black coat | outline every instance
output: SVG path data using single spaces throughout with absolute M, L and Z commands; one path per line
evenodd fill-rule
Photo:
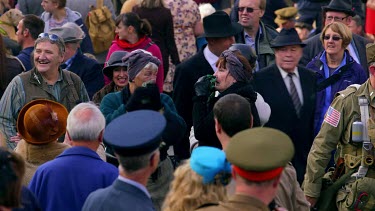
M 315 75 L 309 70 L 302 67 L 298 67 L 303 95 L 303 105 L 300 111 L 300 118 L 297 117 L 293 103 L 283 79 L 276 65 L 272 65 L 254 74 L 253 86 L 255 90 L 263 96 L 264 100 L 268 103 L 271 108 L 271 115 L 269 120 L 265 126 L 281 130 L 287 134 L 293 141 L 295 149 L 295 155 L 292 162 L 296 169 L 297 173 L 297 178 L 300 183 L 302 182 L 306 167 L 307 157 L 313 141 L 313 130 L 316 88 Z
M 214 74 L 213 69 L 205 58 L 203 53 L 204 45 L 198 53 L 193 56 L 187 60 L 179 64 L 176 68 L 174 80 L 174 86 L 173 99 L 177 110 L 180 116 L 185 120 L 187 127 L 187 132 L 182 142 L 176 145 L 174 149 L 176 154 L 181 158 L 185 159 L 190 157 L 189 136 L 190 129 L 193 124 L 192 116 L 193 106 L 193 97 L 195 96 L 194 85 L 199 78 L 208 74 Z
M 320 37 L 321 33 L 318 34 L 310 38 L 305 41 L 306 45 L 303 49 L 303 55 L 300 61 L 300 65 L 305 66 L 316 56 L 321 52 L 324 50 L 323 46 L 320 40 Z M 357 49 L 359 56 L 359 60 L 361 65 L 364 69 L 368 76 L 368 70 L 366 54 L 366 45 L 369 41 L 359 35 L 353 34 L 353 38 L 355 46 Z
M 98 62 L 93 59 L 89 58 L 82 54 L 80 50 L 77 51 L 79 51 L 72 61 L 72 63 L 68 69 L 78 75 L 81 79 L 82 80 L 89 95 L 90 99 L 92 99 L 93 95 L 103 87 L 104 87 L 104 77 L 102 71 L 102 67 Z
M 255 104 L 256 98 L 257 100 L 257 95 L 250 84 L 238 82 L 231 86 L 223 92 L 216 98 L 207 103 L 207 98 L 196 97 L 193 110 L 194 130 L 195 137 L 199 142 L 199 146 L 209 146 L 218 148 L 222 149 L 221 144 L 216 134 L 213 110 L 214 104 L 222 97 L 228 94 L 237 94 L 247 99 L 251 105 L 251 109 L 253 117 L 253 127 L 260 126 L 260 122 L 258 113 Z

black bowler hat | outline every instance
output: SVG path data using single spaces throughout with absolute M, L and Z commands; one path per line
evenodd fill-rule
M 326 11 L 331 11 L 342 12 L 350 16 L 354 17 L 357 14 L 353 11 L 352 0 L 332 0 L 329 5 L 325 6 L 322 7 L 324 13 L 328 12 Z
M 240 24 L 235 22 L 231 22 L 230 18 L 226 12 L 222 11 L 218 11 L 208 16 L 203 19 L 204 34 L 200 36 L 203 37 L 212 37 L 216 38 L 227 37 L 233 36 L 241 32 L 243 28 Z
M 151 152 L 157 149 L 160 145 L 161 141 L 161 137 L 166 125 L 166 121 L 163 115 L 158 112 L 153 111 L 149 110 L 136 110 L 138 111 L 128 112 L 120 116 L 107 125 L 105 129 L 104 136 L 104 142 L 112 147 L 115 152 L 120 155 L 128 157 L 133 156 L 143 155 Z
M 290 29 L 282 29 L 280 33 L 270 42 L 270 46 L 271 48 L 275 48 L 293 45 L 301 45 L 299 46 L 304 47 L 307 45 L 303 43 L 299 37 L 297 31 L 293 28 Z
M 118 67 L 127 67 L 128 65 L 122 61 L 122 58 L 129 54 L 128 52 L 124 51 L 114 51 L 110 56 L 110 57 L 106 63 L 106 67 L 103 68 L 103 74 L 110 78 L 112 81 L 113 74 L 113 70 Z

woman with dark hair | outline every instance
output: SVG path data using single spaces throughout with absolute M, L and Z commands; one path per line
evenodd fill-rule
M 25 67 L 22 64 L 18 59 L 17 57 L 12 56 L 8 54 L 4 44 L 2 35 L 0 33 L 0 98 L 1 98 L 6 88 L 10 82 L 15 76 L 24 71 L 25 71 Z
M 342 23 L 338 22 L 332 22 L 324 27 L 320 37 L 324 50 L 317 55 L 312 61 L 307 64 L 306 68 L 313 70 L 316 74 L 318 86 L 314 119 L 314 134 L 316 135 L 319 131 L 324 118 L 324 116 L 336 93 L 347 88 L 350 84 L 361 84 L 365 82 L 367 78 L 367 76 L 361 65 L 354 60 L 347 49 L 352 39 L 352 33 L 348 27 Z
M 249 62 L 238 50 L 227 50 L 222 53 L 217 62 L 216 65 L 218 69 L 213 76 L 203 76 L 196 82 L 195 87 L 196 96 L 194 100 L 193 113 L 193 120 L 195 137 L 199 142 L 199 146 L 209 146 L 216 147 L 221 149 L 222 147 L 215 133 L 215 127 L 213 111 L 213 107 L 216 101 L 227 94 L 235 93 L 247 99 L 251 106 L 254 127 L 261 126 L 259 115 L 255 103 L 257 100 L 257 94 L 253 89 L 250 83 L 252 76 L 252 72 L 255 67 L 255 62 L 251 64 Z M 219 94 L 215 97 L 215 90 Z
M 148 20 L 152 27 L 152 34 L 150 38 L 158 45 L 162 53 L 164 70 L 164 74 L 166 77 L 169 67 L 169 58 L 171 58 L 172 64 L 176 65 L 180 63 L 179 57 L 177 49 L 175 42 L 173 25 L 173 21 L 171 11 L 163 6 L 162 0 L 142 0 L 141 5 L 133 7 L 133 12 L 137 13 L 140 18 L 144 18 Z
M 28 188 L 22 186 L 22 179 L 25 174 L 25 163 L 23 159 L 20 155 L 13 151 L 7 150 L 6 148 L 0 147 L 0 210 L 3 211 L 15 211 L 30 210 L 36 211 L 41 210 L 34 196 Z
M 116 27 L 115 33 L 116 33 L 115 39 L 112 43 L 107 55 L 106 61 L 108 61 L 112 53 L 119 50 L 130 52 L 138 49 L 142 49 L 147 51 L 157 58 L 162 61 L 162 56 L 159 48 L 149 37 L 151 34 L 151 26 L 149 22 L 144 19 L 140 19 L 136 13 L 130 12 L 118 16 L 115 21 Z M 156 82 L 160 92 L 164 91 L 163 90 L 164 71 L 163 62 L 158 67 Z M 108 78 L 106 78 L 106 84 L 110 83 L 109 82 Z

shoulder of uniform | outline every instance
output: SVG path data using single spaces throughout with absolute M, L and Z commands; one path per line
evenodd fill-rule
M 361 85 L 357 84 L 353 84 L 349 86 L 346 89 L 341 91 L 336 94 L 336 97 L 340 97 L 344 99 L 353 94 L 358 90 Z

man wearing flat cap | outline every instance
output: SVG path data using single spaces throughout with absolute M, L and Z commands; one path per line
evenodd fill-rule
M 294 28 L 295 24 L 295 21 L 297 14 L 298 11 L 296 7 L 284 7 L 286 8 L 279 9 L 274 12 L 276 14 L 275 23 L 278 24 L 279 28 L 276 29 L 279 33 L 283 28 L 286 29 Z
M 343 23 L 348 26 L 353 18 L 356 14 L 353 9 L 352 0 L 333 0 L 326 6 L 322 7 L 323 16 L 323 20 L 324 26 L 332 22 L 339 22 Z M 368 42 L 366 39 L 358 35 L 353 34 L 353 38 L 348 47 L 347 48 L 350 54 L 356 62 L 362 65 L 363 69 L 368 69 L 367 65 L 366 56 L 366 49 L 365 47 Z M 322 51 L 324 50 L 322 44 L 320 40 L 321 32 L 305 41 L 306 45 L 303 52 L 303 56 L 300 62 L 300 64 L 305 66 L 316 56 Z
M 374 193 L 375 171 L 373 160 L 374 158 L 374 148 L 373 144 L 375 140 L 375 124 L 374 113 L 375 103 L 374 99 L 375 83 L 375 44 L 373 43 L 366 46 L 369 75 L 369 79 L 362 85 L 353 85 L 344 90 L 337 93 L 326 114 L 320 131 L 316 137 L 308 156 L 306 173 L 304 184 L 304 191 L 307 198 L 314 206 L 318 199 L 317 208 L 323 210 L 319 202 L 322 191 L 323 178 L 332 178 L 331 182 L 334 182 L 341 177 L 348 176 L 352 179 L 337 184 L 337 200 L 332 197 L 332 201 L 337 201 L 338 210 L 348 210 L 349 207 L 355 210 L 372 210 L 375 202 L 372 197 L 365 198 Z M 337 148 L 335 155 L 336 169 L 333 177 L 327 177 L 325 171 L 331 157 L 331 152 Z M 321 197 L 322 201 L 327 197 Z
M 159 112 L 147 110 L 140 110 L 127 113 L 117 118 L 107 125 L 104 134 L 104 139 L 107 144 L 112 147 L 120 163 L 119 170 L 119 177 L 112 185 L 104 189 L 97 190 L 89 195 L 81 211 L 130 210 L 139 210 L 150 211 L 155 209 L 149 192 L 146 188 L 147 181 L 151 175 L 158 167 L 160 156 L 159 146 L 161 143 L 162 135 L 167 123 L 165 118 Z
M 241 131 L 232 137 L 225 151 L 227 159 L 232 165 L 232 177 L 235 181 L 235 194 L 229 198 L 228 202 L 222 202 L 217 206 L 212 206 L 206 210 L 234 210 L 269 211 L 268 205 L 273 200 L 276 195 L 277 190 L 280 180 L 281 175 L 285 167 L 292 158 L 294 153 L 294 147 L 290 138 L 283 132 L 271 128 L 261 127 Z
M 93 95 L 104 86 L 104 77 L 102 73 L 100 64 L 95 60 L 84 55 L 81 50 L 80 45 L 85 35 L 81 28 L 76 24 L 72 22 L 68 22 L 61 27 L 51 29 L 49 33 L 55 34 L 62 38 L 64 41 L 66 48 L 64 56 L 64 60 L 60 68 L 71 71 L 77 74 L 85 84 L 85 87 L 89 95 L 90 99 L 92 99 Z
M 264 100 L 268 103 L 271 108 L 271 116 L 265 126 L 281 130 L 290 136 L 296 148 L 296 153 L 292 161 L 296 169 L 298 182 L 302 183 L 306 165 L 307 155 L 313 140 L 313 127 L 315 100 L 315 75 L 309 70 L 298 65 L 305 44 L 302 43 L 295 29 L 283 29 L 280 33 L 270 44 L 275 51 L 275 59 L 276 63 L 255 73 L 253 81 L 254 89 L 263 96 Z
M 173 167 L 171 161 L 167 155 L 167 151 L 170 146 L 180 141 L 186 130 L 186 125 L 183 119 L 178 114 L 171 98 L 167 95 L 159 92 L 155 83 L 158 69 L 160 61 L 148 52 L 140 49 L 134 51 L 123 57 L 122 62 L 128 65 L 129 84 L 123 88 L 120 92 L 115 92 L 107 94 L 103 99 L 101 103 L 100 108 L 106 119 L 107 124 L 111 123 L 116 118 L 121 115 L 131 111 L 144 109 L 158 111 L 162 112 L 167 121 L 167 125 L 162 135 L 164 144 L 160 150 L 160 166 L 148 183 L 147 187 L 151 194 L 156 209 L 160 209 L 169 188 L 169 185 L 173 177 Z
M 221 53 L 229 48 L 235 41 L 234 36 L 242 30 L 241 24 L 231 22 L 229 17 L 224 11 L 217 11 L 203 19 L 204 34 L 202 36 L 206 38 L 207 42 L 207 45 L 203 46 L 199 52 L 192 57 L 177 66 L 174 79 L 174 88 L 173 99 L 179 114 L 183 117 L 189 129 L 193 126 L 192 114 L 193 106 L 193 97 L 195 96 L 194 85 L 200 77 L 210 74 L 211 76 L 217 70 L 216 63 L 218 60 Z M 182 142 L 174 146 L 175 154 L 182 160 L 190 157 L 189 142 L 189 133 L 187 132 Z

